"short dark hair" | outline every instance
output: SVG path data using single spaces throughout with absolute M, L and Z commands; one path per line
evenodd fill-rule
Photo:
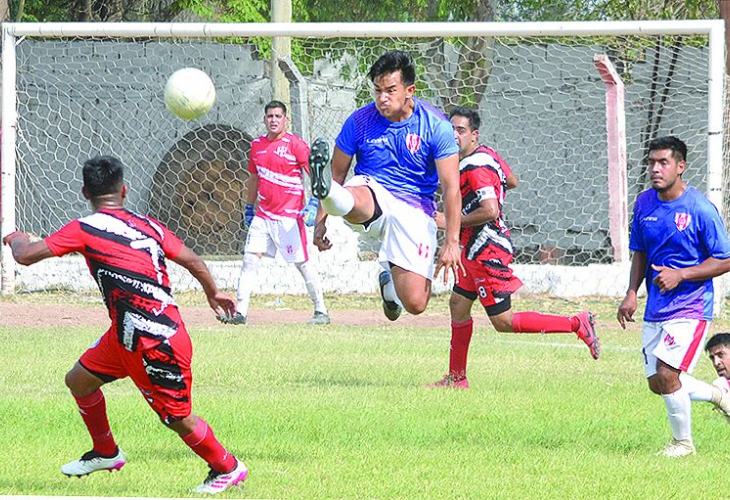
M 88 195 L 92 198 L 104 195 L 118 192 L 121 188 L 124 182 L 123 175 L 124 166 L 120 160 L 111 156 L 97 156 L 86 161 L 83 166 L 83 177 L 84 187 Z
M 463 106 L 455 106 L 452 110 L 449 116 L 450 119 L 456 116 L 466 117 L 469 121 L 469 125 L 473 132 L 479 130 L 481 123 L 481 119 L 478 113 L 474 110 L 470 108 Z
M 668 149 L 672 150 L 672 155 L 675 159 L 678 162 L 687 160 L 687 147 L 685 143 L 676 137 L 672 136 L 666 136 L 664 137 L 660 137 L 653 140 L 649 143 L 649 152 L 657 150 L 663 150 Z
M 271 109 L 279 108 L 283 110 L 283 114 L 287 116 L 287 109 L 286 105 L 282 102 L 277 100 L 273 100 L 266 104 L 264 109 L 265 115 Z
M 401 81 L 406 87 L 415 83 L 416 74 L 415 65 L 410 54 L 404 51 L 395 50 L 387 52 L 378 58 L 378 59 L 371 67 L 367 75 L 370 80 L 374 82 L 376 78 L 399 71 L 401 72 Z
M 705 345 L 705 349 L 708 353 L 711 348 L 719 346 L 725 346 L 730 348 L 730 333 L 726 333 L 718 333 L 711 337 Z

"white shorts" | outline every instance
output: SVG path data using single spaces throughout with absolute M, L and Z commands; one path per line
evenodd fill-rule
M 662 322 L 644 322 L 642 333 L 642 351 L 645 367 L 645 373 L 647 378 L 651 377 L 657 373 L 656 365 L 657 359 L 678 370 L 691 374 L 703 350 L 706 334 L 709 329 L 710 322 L 693 319 L 675 319 Z
M 354 229 L 381 242 L 378 258 L 381 264 L 388 268 L 387 262 L 432 280 L 434 269 L 434 258 L 437 250 L 436 221 L 419 209 L 411 206 L 395 197 L 372 177 L 357 174 L 346 182 L 344 186 L 366 186 L 371 189 L 383 214 L 366 228 L 360 224 L 350 224 Z
M 249 253 L 261 254 L 271 257 L 275 257 L 277 250 L 288 263 L 299 263 L 308 261 L 306 232 L 303 219 L 285 218 L 278 220 L 267 219 L 257 216 L 253 220 L 249 228 L 244 252 Z

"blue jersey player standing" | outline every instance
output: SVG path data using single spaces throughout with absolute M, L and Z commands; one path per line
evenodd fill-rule
M 326 220 L 328 215 L 342 216 L 357 229 L 381 242 L 379 260 L 384 269 L 380 274 L 380 287 L 385 315 L 391 320 L 397 319 L 404 307 L 411 315 L 425 311 L 430 295 L 432 278 L 444 267 L 444 282 L 451 270 L 457 280 L 461 266 L 459 241 L 461 200 L 459 188 L 458 150 L 451 123 L 439 110 L 415 97 L 415 66 L 410 54 L 400 51 L 391 51 L 381 56 L 370 69 L 368 76 L 373 84 L 374 102 L 357 110 L 349 116 L 337 137 L 331 163 L 332 177 L 331 183 L 324 172 L 329 159 L 328 144 L 319 138 L 313 145 L 310 157 L 312 194 L 321 200 L 313 239 L 320 252 L 333 246 L 326 236 Z M 446 224 L 445 242 L 439 251 L 436 265 L 433 260 L 437 245 L 435 215 L 436 208 L 435 195 L 440 181 Z M 353 157 L 356 158 L 355 175 L 345 183 Z
M 730 271 L 730 242 L 717 209 L 702 194 L 681 179 L 686 166 L 687 146 L 680 140 L 672 136 L 655 139 L 649 145 L 648 163 L 652 187 L 638 195 L 635 205 L 629 246 L 633 252 L 629 288 L 616 316 L 623 329 L 632 320 L 637 307 L 637 293 L 642 281 L 646 283 L 647 297 L 642 335 L 642 354 L 650 390 L 664 399 L 673 438 L 660 455 L 675 458 L 695 453 L 691 430 L 691 401 L 712 402 L 727 417 L 730 413 L 730 395 L 724 395 L 716 388 L 690 375 L 702 351 L 704 340 L 713 316 L 713 278 Z

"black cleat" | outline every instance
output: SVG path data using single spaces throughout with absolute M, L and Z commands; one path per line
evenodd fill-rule
M 312 145 L 310 152 L 309 160 L 312 196 L 318 199 L 323 199 L 329 194 L 331 182 L 325 175 L 325 171 L 330 159 L 329 146 L 325 139 L 321 138 L 317 138 Z

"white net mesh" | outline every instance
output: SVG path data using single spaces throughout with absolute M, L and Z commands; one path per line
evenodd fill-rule
M 636 194 L 648 187 L 644 161 L 648 140 L 660 135 L 677 135 L 689 145 L 687 180 L 704 191 L 708 125 L 708 50 L 706 37 L 613 36 L 513 37 L 389 38 L 293 38 L 292 60 L 303 79 L 291 78 L 291 110 L 293 129 L 308 141 L 320 136 L 332 143 L 348 114 L 371 99 L 366 71 L 384 51 L 397 48 L 409 51 L 418 63 L 417 95 L 447 111 L 457 103 L 477 107 L 482 118 L 481 141 L 497 150 L 513 168 L 521 184 L 507 195 L 505 213 L 517 250 L 517 270 L 529 290 L 572 295 L 604 293 L 615 295 L 624 291 L 628 274 L 624 265 L 616 265 L 609 233 L 607 149 L 605 87 L 594 64 L 594 54 L 608 54 L 625 83 L 629 214 Z M 207 260 L 221 284 L 234 289 L 246 234 L 241 228 L 249 143 L 262 132 L 263 105 L 271 99 L 270 39 L 209 40 L 102 38 L 24 38 L 18 45 L 17 97 L 18 101 L 16 218 L 18 229 L 43 236 L 59 229 L 64 222 L 89 212 L 81 193 L 80 167 L 84 160 L 99 153 L 117 156 L 127 164 L 128 208 L 157 217 Z M 336 249 L 323 254 L 311 249 L 326 291 L 375 291 L 377 265 L 372 260 L 375 246 L 341 224 L 330 224 Z M 199 120 L 186 123 L 165 110 L 161 94 L 168 75 L 187 65 L 205 70 L 215 82 L 218 99 L 212 111 Z M 17 291 L 94 285 L 90 280 L 79 284 L 79 258 L 69 257 L 70 264 L 48 263 L 38 270 L 18 269 Z M 303 284 L 289 282 L 291 270 L 277 259 L 259 269 L 259 290 L 271 293 L 304 293 Z M 585 275 L 601 281 L 587 285 L 573 275 L 580 267 L 605 263 L 603 278 L 591 270 Z M 195 286 L 192 279 L 179 275 L 177 287 Z

